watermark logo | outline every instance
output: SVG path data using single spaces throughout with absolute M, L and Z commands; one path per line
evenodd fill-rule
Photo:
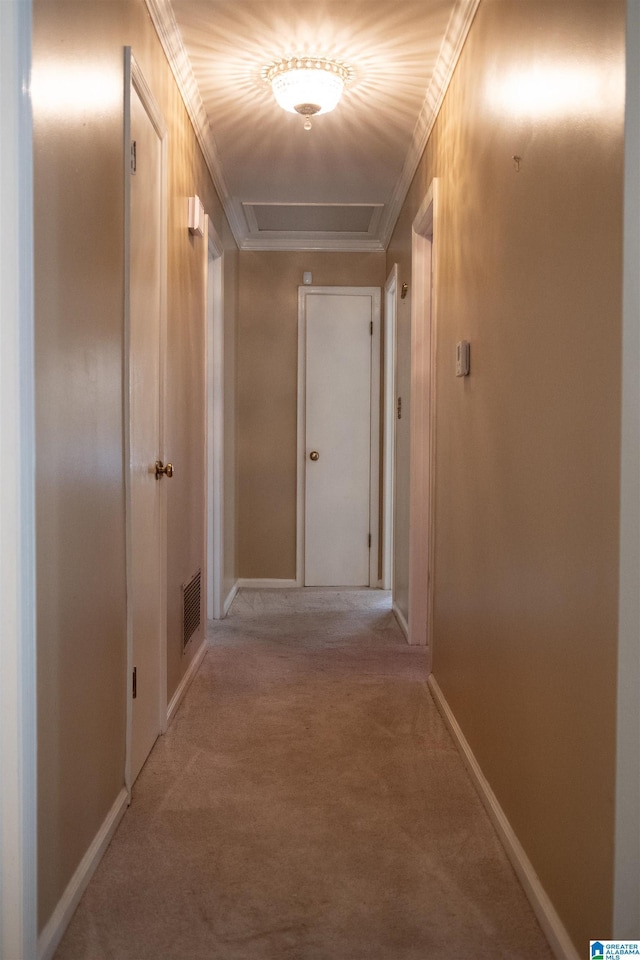
M 625 960 L 625 958 L 636 957 L 640 959 L 640 940 L 629 940 L 621 941 L 605 940 L 601 941 L 597 940 L 590 940 L 590 949 L 589 960 Z

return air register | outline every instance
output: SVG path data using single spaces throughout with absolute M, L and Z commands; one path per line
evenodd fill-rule
M 183 653 L 186 648 L 191 638 L 201 624 L 201 570 L 199 569 L 190 581 L 182 585 L 183 603 Z

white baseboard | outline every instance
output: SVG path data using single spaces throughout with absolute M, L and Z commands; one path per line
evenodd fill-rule
M 123 786 L 111 809 L 72 877 L 54 911 L 38 938 L 38 960 L 51 960 L 72 917 L 74 912 L 125 812 L 128 804 L 128 793 Z
M 167 710 L 167 725 L 170 724 L 186 692 L 193 680 L 198 670 L 205 655 L 207 648 L 206 639 L 203 639 L 199 647 L 168 705 Z
M 231 588 L 224 601 L 223 606 L 223 618 L 226 617 L 239 589 L 239 583 L 240 582 L 236 581 Z
M 297 580 L 293 579 L 253 579 L 243 578 L 238 580 L 238 586 L 242 588 L 253 589 L 293 589 L 300 586 Z
M 444 695 L 432 674 L 428 679 L 428 684 L 437 706 L 459 750 L 484 805 L 551 947 L 558 960 L 580 960 L 579 955 L 552 903 L 545 891 L 533 867 L 481 769 Z
M 409 632 L 408 629 L 408 624 L 403 614 L 395 602 L 392 605 L 392 610 L 401 629 L 408 643 Z

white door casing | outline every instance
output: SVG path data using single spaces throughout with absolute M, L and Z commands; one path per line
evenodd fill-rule
M 206 469 L 207 619 L 220 619 L 224 616 L 223 597 L 224 503 L 224 338 L 223 245 L 208 215 L 206 221 L 206 258 L 206 329 L 205 372 L 206 396 Z
M 166 633 L 165 588 L 166 571 L 165 492 L 166 478 L 156 479 L 155 460 L 164 460 L 163 437 L 164 342 L 166 299 L 166 129 L 158 107 L 129 49 L 124 62 L 128 77 L 124 87 L 128 94 L 125 115 L 126 286 L 127 390 L 126 403 L 127 501 L 128 674 L 127 679 L 128 728 L 125 782 L 130 789 L 158 736 L 166 726 Z M 135 153 L 130 152 L 129 144 L 135 143 Z M 136 677 L 134 697 L 133 673 Z
M 385 285 L 384 336 L 384 409 L 383 448 L 383 531 L 382 560 L 382 587 L 386 590 L 393 590 L 394 518 L 395 486 L 395 455 L 396 433 L 395 427 L 397 414 L 396 399 L 396 382 L 397 342 L 396 333 L 398 282 L 398 264 L 394 264 Z
M 409 603 L 408 638 L 410 644 L 427 645 L 431 663 L 432 641 L 434 551 L 435 433 L 435 397 L 436 305 L 433 281 L 436 263 L 435 230 L 438 181 L 434 179 L 414 220 L 412 232 L 411 371 L 410 476 L 409 506 L 410 516 L 409 549 Z
M 300 287 L 299 296 L 298 505 L 297 582 L 301 585 L 378 586 L 379 394 L 380 292 L 378 288 L 346 287 Z M 313 451 L 318 452 L 318 459 L 310 459 Z
M 617 711 L 616 816 L 614 874 L 613 937 L 620 940 L 636 938 L 640 929 L 640 697 L 640 598 L 638 588 L 640 578 L 640 186 L 640 5 L 628 2 L 626 41 L 625 176 L 622 386 L 619 612 L 618 627 L 618 698 Z
M 4 464 L 0 476 L 0 597 L 3 611 L 0 629 L 0 771 L 0 956 L 34 960 L 37 955 L 37 818 L 36 697 L 35 466 L 33 278 L 33 166 L 31 102 L 30 98 L 31 2 L 0 3 L 0 304 L 0 445 Z

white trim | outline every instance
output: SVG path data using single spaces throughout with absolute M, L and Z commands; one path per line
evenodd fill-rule
M 205 245 L 205 384 L 206 409 L 205 413 L 206 431 L 206 491 L 205 495 L 206 517 L 206 606 L 208 619 L 221 619 L 223 615 L 224 493 L 224 246 L 209 216 L 205 217 L 207 241 Z
M 481 0 L 457 0 L 452 11 L 399 180 L 379 222 L 377 238 L 373 240 L 339 237 L 328 238 L 321 233 L 309 234 L 296 238 L 294 233 L 268 239 L 250 234 L 240 201 L 231 198 L 225 178 L 214 135 L 169 0 L 145 0 L 147 7 L 188 112 L 215 186 L 222 203 L 237 244 L 242 250 L 330 250 L 348 252 L 372 252 L 386 249 L 444 98 L 478 7 Z
M 238 201 L 247 222 L 248 229 L 250 234 L 258 234 L 260 232 L 255 211 L 256 204 L 254 202 Z
M 434 550 L 435 439 L 436 364 L 436 302 L 434 278 L 436 274 L 436 252 L 437 180 L 433 179 L 413 223 L 412 236 L 411 366 L 409 533 L 409 593 L 408 608 L 409 642 L 413 645 L 428 645 L 431 661 L 433 604 Z
M 396 415 L 396 341 L 398 278 L 398 263 L 394 264 L 385 284 L 384 337 L 383 462 L 383 511 L 382 588 L 388 590 L 393 590 L 394 507 Z
M 369 553 L 369 587 L 378 589 L 379 575 L 380 508 L 380 458 L 381 454 L 380 431 L 381 367 L 381 292 L 379 288 L 373 288 L 372 300 L 373 328 L 371 348 L 371 381 L 370 396 L 371 412 L 370 445 L 371 452 L 370 465 L 370 521 L 369 526 L 371 538 Z
M 298 330 L 297 397 L 297 448 L 296 455 L 297 461 L 296 496 L 296 582 L 299 587 L 304 586 L 305 530 L 305 458 L 304 453 L 306 445 L 306 312 L 301 287 L 298 291 Z
M 633 2 L 627 4 L 626 60 L 625 175 L 622 390 L 620 552 L 619 595 L 616 809 L 613 936 L 617 939 L 637 938 L 640 928 L 640 700 L 638 693 L 640 686 L 640 562 L 640 178 L 640 5 Z
M 233 603 L 238 591 L 239 587 L 238 581 L 236 581 L 231 588 L 228 593 L 224 601 L 223 608 L 223 613 L 224 617 L 226 617 Z
M 379 524 L 380 404 L 380 353 L 381 295 L 379 287 L 299 286 L 298 291 L 298 387 L 297 410 L 297 484 L 296 509 L 296 586 L 304 586 L 305 526 L 306 401 L 306 299 L 309 295 L 340 296 L 370 296 L 373 325 L 371 350 L 370 427 L 370 521 L 371 544 L 369 559 L 369 587 L 374 588 L 378 587 Z
M 168 134 L 167 126 L 159 106 L 151 89 L 147 82 L 129 46 L 129 48 L 125 48 L 125 56 L 128 49 L 130 61 L 130 80 L 138 95 L 153 125 L 160 140 L 164 140 Z
M 131 444 L 129 391 L 130 377 L 130 339 L 129 330 L 130 300 L 130 236 L 129 213 L 131 202 L 130 162 L 131 122 L 131 47 L 124 47 L 124 97 L 123 162 L 124 194 L 124 264 L 123 268 L 124 294 L 123 407 L 124 479 L 125 509 L 126 642 L 127 646 L 125 676 L 126 716 L 125 739 L 125 761 L 124 780 L 130 797 L 131 791 L 131 751 L 133 714 L 130 688 L 133 665 L 133 630 L 131 601 L 132 591 L 131 495 L 130 468 L 130 454 Z
M 130 466 L 131 458 L 130 413 L 129 389 L 131 372 L 130 361 L 130 183 L 131 89 L 135 89 L 161 141 L 161 181 L 160 242 L 161 280 L 160 303 L 160 375 L 159 380 L 160 402 L 160 436 L 159 455 L 164 460 L 168 459 L 164 447 L 164 393 L 166 381 L 167 279 L 168 169 L 168 132 L 159 107 L 129 46 L 124 51 L 124 186 L 125 219 L 124 264 L 124 376 L 125 520 L 127 608 L 127 648 L 125 685 L 126 705 L 125 786 L 131 794 L 132 700 L 131 679 L 133 668 L 132 579 L 132 531 Z M 158 729 L 161 734 L 166 731 L 167 683 L 167 630 L 166 617 L 167 571 L 166 486 L 162 487 L 160 546 L 162 558 L 160 611 L 158 718 Z
M 392 611 L 405 637 L 408 641 L 409 636 L 409 632 L 408 625 L 403 613 L 397 604 L 394 602 L 392 605 Z
M 168 727 L 174 718 L 180 704 L 197 673 L 207 651 L 206 639 L 203 639 L 188 668 L 182 678 L 167 707 L 167 713 L 166 722 Z
M 238 589 L 290 589 L 299 587 L 297 580 L 291 579 L 263 578 L 265 579 L 240 578 L 237 583 Z
M 526 853 L 500 805 L 435 678 L 431 675 L 428 679 L 428 684 L 434 700 L 470 774 L 474 784 L 536 916 L 548 940 L 557 960 L 581 960 L 562 922 L 541 883 Z
M 129 794 L 124 786 L 120 791 L 111 809 L 78 866 L 38 940 L 38 960 L 51 960 L 78 905 L 128 806 Z
M 2 709 L 0 734 L 0 956 L 32 960 L 36 955 L 37 931 L 37 845 L 36 662 L 34 343 L 33 302 L 33 158 L 30 89 L 32 8 L 30 0 L 18 3 L 0 3 L 0 154 L 3 162 L 0 189 L 0 444 L 3 460 L 0 481 L 0 702 Z

